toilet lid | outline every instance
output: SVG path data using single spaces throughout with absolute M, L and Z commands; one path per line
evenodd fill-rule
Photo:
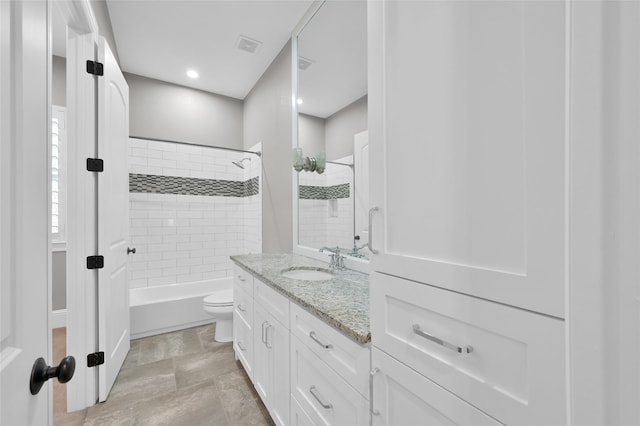
M 221 290 L 213 292 L 209 296 L 205 297 L 203 303 L 209 306 L 227 306 L 233 304 L 233 289 L 224 289 L 226 290 Z

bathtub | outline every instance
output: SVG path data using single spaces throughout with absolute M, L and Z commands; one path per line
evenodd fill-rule
M 213 318 L 202 309 L 202 299 L 214 291 L 233 287 L 233 277 L 224 278 L 152 287 L 139 288 L 130 290 L 130 311 L 131 339 L 139 338 L 192 327 L 213 322 Z

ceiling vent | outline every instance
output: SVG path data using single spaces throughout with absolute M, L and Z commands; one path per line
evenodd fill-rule
M 315 62 L 312 60 L 299 56 L 298 59 L 298 65 L 300 70 L 306 70 Z
M 255 53 L 258 51 L 262 44 L 260 41 L 254 40 L 245 36 L 241 35 L 240 36 L 237 42 L 236 47 L 241 50 L 251 53 Z

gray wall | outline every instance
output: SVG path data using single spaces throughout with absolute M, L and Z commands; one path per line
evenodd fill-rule
M 130 135 L 135 136 L 234 148 L 243 148 L 243 102 L 236 99 L 128 73 L 123 73 L 129 86 L 130 106 Z
M 364 96 L 326 119 L 325 133 L 325 137 L 327 160 L 332 160 L 344 157 L 353 154 L 353 135 L 368 129 L 367 96 Z
M 318 152 L 326 150 L 325 143 L 325 119 L 305 114 L 298 114 L 298 136 L 299 134 L 298 146 L 302 148 L 305 156 L 315 156 Z
M 55 55 L 52 58 L 52 101 L 53 105 L 62 106 L 66 107 L 66 59 Z
M 54 310 L 66 309 L 66 251 L 52 252 L 52 286 L 53 290 L 52 299 L 52 309 Z
M 265 72 L 247 96 L 244 103 L 244 146 L 247 148 L 262 140 L 263 145 L 263 252 L 286 252 L 292 250 L 292 167 L 291 162 L 292 150 L 291 59 L 291 46 L 289 42 Z
M 120 63 L 117 47 L 114 36 L 111 22 L 106 0 L 90 0 L 91 6 L 94 12 L 99 30 L 99 34 L 105 38 L 111 49 L 119 65 Z

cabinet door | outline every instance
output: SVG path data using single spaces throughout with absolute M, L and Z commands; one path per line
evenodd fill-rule
M 269 314 L 261 304 L 254 301 L 254 315 L 253 338 L 254 364 L 253 379 L 253 383 L 256 390 L 264 403 L 268 406 L 270 397 L 269 378 L 270 369 L 269 360 L 269 350 L 266 345 L 266 327 L 268 326 Z
M 315 426 L 315 424 L 309 416 L 302 408 L 295 398 L 291 395 L 291 426 Z
M 240 287 L 235 286 L 234 291 L 233 333 L 233 346 L 236 356 L 241 362 L 248 376 L 253 380 L 253 348 L 254 344 L 253 339 L 253 299 L 248 296 Z
M 406 426 L 419 425 L 442 425 L 497 426 L 502 424 L 495 420 L 449 392 L 374 347 L 372 351 L 373 379 L 373 389 L 372 424 L 389 426 L 400 425 Z
M 276 425 L 285 426 L 289 424 L 290 383 L 289 346 L 289 330 L 272 317 L 271 317 L 265 330 L 265 334 L 266 346 L 269 352 L 269 374 L 270 372 L 269 384 L 270 400 L 267 406 Z
M 369 136 L 371 155 L 371 204 L 380 208 L 374 216 L 372 243 L 379 254 L 372 257 L 371 268 L 378 271 L 556 316 L 564 317 L 564 277 L 566 176 L 565 95 L 565 6 L 563 2 L 494 1 L 446 2 L 389 1 L 369 3 Z

